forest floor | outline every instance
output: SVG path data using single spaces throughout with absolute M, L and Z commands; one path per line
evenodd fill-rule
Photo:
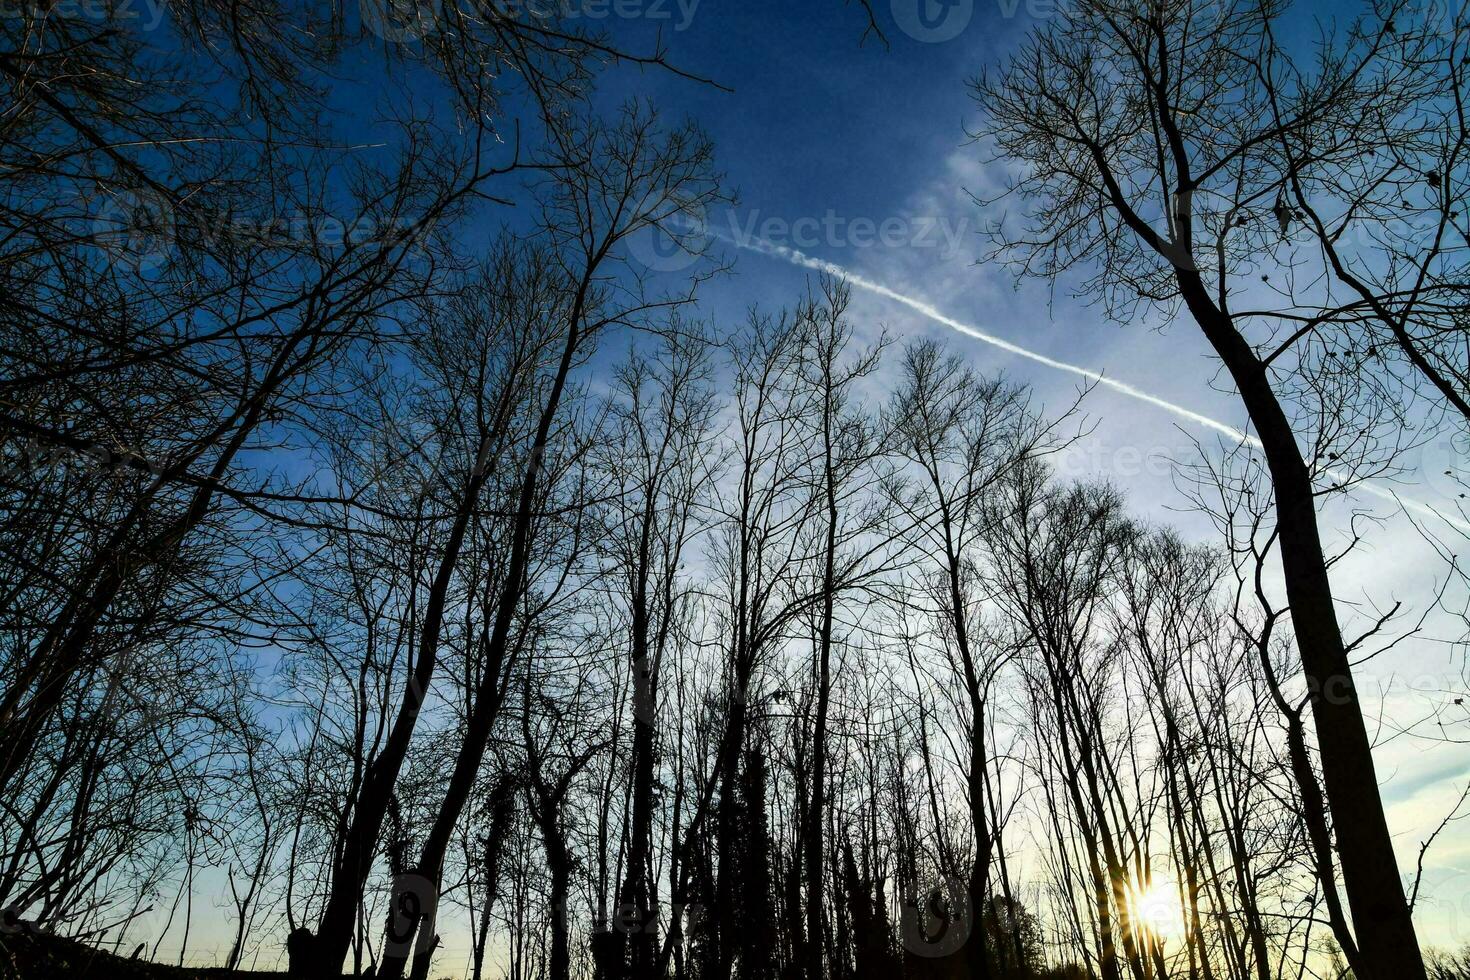
M 284 978 L 285 973 L 226 970 L 221 968 L 185 968 L 125 958 L 78 941 L 32 931 L 0 932 L 0 980 L 260 980 Z

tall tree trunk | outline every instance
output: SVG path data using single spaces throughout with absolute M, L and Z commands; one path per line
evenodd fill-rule
M 315 936 L 294 948 L 290 969 L 293 975 L 320 977 L 339 975 L 348 950 L 363 889 L 371 869 L 380 834 L 399 771 L 405 759 L 416 723 L 434 673 L 448 592 L 479 493 L 489 475 L 491 438 L 483 436 L 476 460 L 464 489 L 427 601 L 414 669 L 406 684 L 397 715 L 381 752 L 368 767 L 339 856 L 333 865 L 327 901 Z M 299 964 L 296 952 L 306 957 Z
M 551 919 L 550 930 L 550 952 L 547 977 L 551 980 L 570 980 L 570 950 L 567 905 L 569 890 L 571 858 L 560 835 L 559 828 L 550 832 L 555 836 L 546 838 L 545 842 L 550 882 L 549 898 Z
M 729 715 L 720 764 L 720 797 L 717 811 L 715 905 L 709 918 L 712 966 L 716 980 L 726 980 L 731 974 L 740 924 L 735 910 L 739 897 L 739 852 L 743 845 L 740 839 L 740 757 L 745 742 L 746 700 L 748 693 L 748 678 L 742 665 L 737 665 L 729 709 Z
M 472 980 L 482 980 L 484 955 L 487 947 L 491 912 L 499 895 L 502 856 L 513 813 L 516 788 L 514 782 L 504 775 L 491 793 L 491 822 L 484 840 L 482 858 L 485 877 L 485 896 L 473 949 Z
M 580 339 L 582 304 L 580 295 L 572 310 L 561 357 L 548 398 L 542 409 L 519 492 L 508 565 L 502 591 L 495 608 L 495 621 L 485 649 L 485 663 L 475 695 L 475 701 L 443 800 L 423 846 L 417 867 L 419 874 L 438 882 L 453 829 L 474 786 L 505 692 L 500 683 L 509 648 L 511 629 L 526 580 L 534 506 L 545 450 Z M 377 975 L 388 978 L 401 976 L 404 964 L 402 957 L 386 957 Z
M 654 732 L 651 713 L 653 704 L 652 681 L 647 677 L 634 683 L 649 689 L 649 693 L 639 698 L 650 714 L 634 718 L 633 741 L 632 829 L 628 855 L 628 867 L 622 904 L 633 912 L 631 924 L 619 916 L 619 921 L 630 931 L 630 975 L 636 979 L 651 976 L 657 947 L 657 916 L 652 904 L 652 892 L 650 880 L 652 839 L 654 771 Z M 645 675 L 651 670 L 645 647 L 641 661 L 635 661 L 635 671 Z
M 772 846 L 767 814 L 769 788 L 765 755 L 753 748 L 745 754 L 740 779 L 740 852 L 737 858 L 739 927 L 731 944 L 738 954 L 739 966 L 738 974 L 741 980 L 775 980 L 774 968 L 779 940 L 773 907 Z
M 645 498 L 631 605 L 630 657 L 633 669 L 634 691 L 631 804 L 632 809 L 627 872 L 618 917 L 619 925 L 629 931 L 631 947 L 630 976 L 639 980 L 652 975 L 657 939 L 656 913 L 652 906 L 651 867 L 655 754 L 654 725 L 657 710 L 656 689 L 650 646 L 649 578 L 656 489 L 650 485 Z M 625 919 L 624 912 L 632 911 L 632 922 Z
M 1337 617 L 1318 526 L 1312 477 L 1264 366 L 1228 316 L 1213 303 L 1197 271 L 1181 269 L 1176 273 L 1187 305 L 1234 380 L 1261 441 L 1273 483 L 1284 580 L 1297 643 L 1308 686 L 1325 788 L 1365 980 L 1421 980 L 1426 974 L 1386 820 L 1361 705 Z M 1335 888 L 1334 881 L 1323 881 L 1323 889 Z
M 969 633 L 962 579 L 962 568 L 949 505 L 944 504 L 940 514 L 946 553 L 946 581 L 953 633 L 964 671 L 963 678 L 971 712 L 966 776 L 974 847 L 974 854 L 969 877 L 970 912 L 976 927 L 967 946 L 970 976 L 976 980 L 988 980 L 990 951 L 982 920 L 986 903 L 992 842 L 985 805 L 986 779 L 984 682 L 980 676 Z
M 826 805 L 825 786 L 827 755 L 827 731 L 831 684 L 830 667 L 835 597 L 836 536 L 838 516 L 832 442 L 833 412 L 830 368 L 828 364 L 825 380 L 823 410 L 823 484 L 826 519 L 821 607 L 817 655 L 816 686 L 816 709 L 812 742 L 811 790 L 804 831 L 807 886 L 806 935 L 813 939 L 806 944 L 806 980 L 823 980 L 823 911 L 825 878 L 823 831 Z

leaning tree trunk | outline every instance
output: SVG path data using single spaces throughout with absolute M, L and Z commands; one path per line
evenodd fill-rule
M 812 940 L 806 944 L 806 980 L 824 980 L 823 961 L 824 884 L 825 878 L 823 833 L 826 805 L 827 732 L 831 689 L 830 664 L 833 636 L 837 520 L 836 476 L 833 469 L 831 383 L 826 386 L 823 412 L 824 492 L 826 517 L 820 629 L 818 641 L 816 683 L 816 711 L 813 731 L 811 789 L 804 839 L 807 881 L 806 934 Z
M 1197 271 L 1180 269 L 1177 275 L 1186 304 L 1233 378 L 1259 436 L 1273 483 L 1285 587 L 1314 718 L 1326 797 L 1336 835 L 1343 880 L 1366 980 L 1421 980 L 1425 974 L 1416 934 L 1404 892 L 1378 786 L 1370 742 L 1335 608 L 1318 526 L 1311 475 L 1283 409 L 1271 387 L 1267 370 L 1226 313 L 1214 305 Z M 1323 881 L 1324 889 L 1335 887 L 1332 881 Z
M 976 927 L 966 947 L 969 976 L 975 980 L 988 980 L 990 955 L 988 938 L 982 925 L 993 845 L 984 800 L 987 763 L 984 736 L 985 701 L 980 674 L 971 643 L 965 609 L 960 558 L 949 507 L 943 506 L 940 517 L 945 541 L 946 581 L 955 646 L 961 657 L 965 687 L 971 710 L 970 752 L 966 770 L 969 805 L 975 851 L 968 884 L 971 915 Z
M 635 670 L 641 676 L 636 680 L 640 710 L 634 717 L 633 740 L 632 828 L 628 856 L 628 871 L 622 903 L 633 911 L 633 922 L 629 924 L 631 952 L 630 977 L 638 978 L 651 976 L 657 950 L 657 925 L 650 880 L 653 816 L 654 777 L 653 680 L 645 642 L 640 652 L 635 653 Z
M 407 681 L 398 711 L 381 753 L 370 763 L 355 805 L 354 816 L 332 870 L 328 897 L 316 935 L 293 946 L 290 967 L 292 975 L 314 978 L 339 975 L 351 941 L 361 899 L 398 773 L 407 755 L 412 735 L 434 672 L 448 593 L 475 503 L 489 474 L 489 437 L 482 439 L 475 465 L 466 483 L 427 601 L 413 672 Z
M 547 977 L 551 980 L 570 980 L 571 966 L 567 908 L 567 901 L 570 889 L 571 857 L 556 821 L 556 814 L 551 813 L 550 823 L 542 823 L 550 883 L 549 898 L 550 903 L 550 951 Z
M 499 894 L 503 850 L 514 813 L 515 783 L 509 776 L 503 776 L 491 792 L 491 822 L 483 844 L 483 868 L 485 875 L 485 897 L 480 920 L 474 941 L 472 975 L 471 980 L 482 980 L 484 955 L 487 947 L 491 913 Z
M 623 884 L 620 913 L 630 909 L 634 921 L 619 920 L 628 931 L 631 948 L 630 978 L 652 977 L 657 948 L 656 910 L 652 906 L 651 860 L 653 835 L 656 701 L 657 686 L 650 646 L 651 625 L 649 579 L 656 494 L 650 485 L 644 501 L 634 588 L 631 597 L 631 638 L 630 649 L 634 686 L 631 805 L 632 809 L 626 880 Z M 620 942 L 617 954 L 621 965 L 622 951 Z
M 495 619 L 486 649 L 486 663 L 475 694 L 475 701 L 443 800 L 422 849 L 417 868 L 420 875 L 438 883 L 453 829 L 474 786 L 505 693 L 499 682 L 509 649 L 511 629 L 527 576 L 531 531 L 540 474 L 549 437 L 581 337 L 581 296 L 573 307 L 557 373 L 539 417 L 532 448 L 521 483 L 505 581 L 495 609 Z M 388 978 L 401 976 L 404 966 L 403 956 L 386 957 L 378 976 Z M 427 973 L 428 963 L 417 964 L 413 975 L 419 980 Z

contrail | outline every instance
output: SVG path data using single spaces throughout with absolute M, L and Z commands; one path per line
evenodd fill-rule
M 798 250 L 775 244 L 754 236 L 732 236 L 711 228 L 708 233 L 738 248 L 776 258 L 797 266 L 823 272 L 842 279 L 854 286 L 907 307 L 927 318 L 961 334 L 1017 356 L 1056 370 L 1076 375 L 1163 410 L 1258 450 L 1262 448 L 1260 440 L 1246 431 L 1147 392 L 1132 385 L 1106 376 L 1100 371 L 1058 360 L 1033 351 L 948 316 L 925 301 L 900 293 L 881 283 L 868 279 L 834 263 L 810 256 Z M 1367 482 L 1358 482 L 1353 487 L 1423 514 L 1439 519 L 1470 533 L 1470 524 L 1424 503 L 1401 496 L 1389 489 Z M 1347 482 L 1346 474 L 1328 468 L 1327 475 L 1340 481 Z

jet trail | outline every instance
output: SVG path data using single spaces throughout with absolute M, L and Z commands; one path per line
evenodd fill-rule
M 1056 370 L 1076 375 L 1163 410 L 1258 450 L 1262 448 L 1261 440 L 1241 429 L 1149 393 L 1130 384 L 1105 376 L 1102 372 L 1055 359 L 1025 348 L 946 315 L 928 303 L 852 272 L 837 264 L 813 257 L 795 249 L 775 244 L 753 236 L 736 237 L 710 228 L 710 234 L 738 248 L 779 259 L 794 265 L 838 277 L 856 287 L 905 306 L 929 319 L 961 334 L 1017 356 Z M 1460 530 L 1470 532 L 1470 524 L 1424 503 L 1398 495 L 1392 490 L 1367 482 L 1358 482 L 1354 488 L 1448 523 Z M 1328 469 L 1326 474 L 1344 482 L 1347 475 Z

